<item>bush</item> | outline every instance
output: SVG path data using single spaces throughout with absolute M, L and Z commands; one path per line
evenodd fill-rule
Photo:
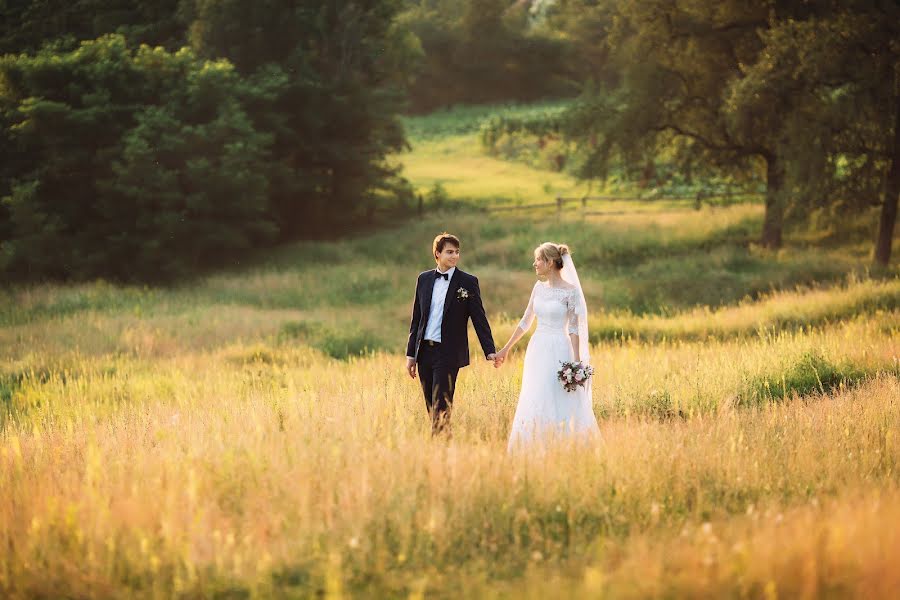
M 279 336 L 282 341 L 298 339 L 332 357 L 341 360 L 363 355 L 386 348 L 385 344 L 376 336 L 367 331 L 353 329 L 351 323 L 339 329 L 332 329 L 320 323 L 303 321 L 285 323 L 282 327 Z
M 830 362 L 819 354 L 814 352 L 807 352 L 778 376 L 764 376 L 749 382 L 746 393 L 740 397 L 739 404 L 746 405 L 778 399 L 786 399 L 794 395 L 803 396 L 819 393 L 826 394 L 842 386 L 854 386 L 873 374 L 849 364 L 838 365 Z
M 381 341 L 367 331 L 342 330 L 327 330 L 316 342 L 314 346 L 332 358 L 343 359 L 367 354 L 385 348 Z
M 65 278 L 166 279 L 200 267 L 215 264 L 273 237 L 276 225 L 267 213 L 266 168 L 270 138 L 255 131 L 240 104 L 251 92 L 227 62 L 200 61 L 188 49 L 173 53 L 144 46 L 131 51 L 122 36 L 112 35 L 84 43 L 69 53 L 46 48 L 34 56 L 21 55 L 0 57 L 0 116 L 4 140 L 18 152 L 18 159 L 0 167 L 10 188 L 0 191 L 9 218 L 0 256 L 0 269 L 19 279 Z

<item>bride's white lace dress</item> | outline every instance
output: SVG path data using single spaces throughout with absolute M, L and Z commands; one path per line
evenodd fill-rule
M 519 325 L 526 333 L 537 318 L 537 327 L 527 346 L 524 362 L 522 385 L 507 449 L 511 451 L 517 446 L 530 444 L 550 434 L 567 436 L 599 434 L 598 424 L 592 408 L 591 389 L 589 385 L 568 393 L 556 376 L 561 362 L 573 360 L 574 356 L 569 333 L 586 332 L 586 323 L 579 323 L 579 319 L 585 319 L 581 296 L 577 288 L 552 287 L 540 281 L 534 285 L 528 306 Z

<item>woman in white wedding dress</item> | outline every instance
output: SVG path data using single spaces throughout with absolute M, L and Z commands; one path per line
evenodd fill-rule
M 496 360 L 499 365 L 505 360 L 510 350 L 531 327 L 536 316 L 539 325 L 528 343 L 524 360 L 522 385 L 508 444 L 508 451 L 550 437 L 589 437 L 599 434 L 599 427 L 592 409 L 591 381 L 571 392 L 566 391 L 558 377 L 561 362 L 575 360 L 590 364 L 586 303 L 568 246 L 546 242 L 535 249 L 533 266 L 539 278 L 545 280 L 536 282 L 523 318 L 505 346 L 497 354 Z

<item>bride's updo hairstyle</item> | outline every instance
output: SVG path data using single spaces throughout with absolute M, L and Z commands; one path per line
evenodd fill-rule
M 561 270 L 563 266 L 563 256 L 570 253 L 568 246 L 564 244 L 558 244 L 551 242 L 544 242 L 536 249 L 536 253 L 544 259 L 545 261 L 553 263 L 557 270 Z

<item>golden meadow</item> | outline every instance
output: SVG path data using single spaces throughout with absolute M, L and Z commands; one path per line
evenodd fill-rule
M 703 209 L 668 204 L 618 215 L 489 214 L 462 208 L 343 241 L 294 244 L 199 280 L 164 289 L 96 283 L 15 288 L 0 293 L 0 591 L 3 597 L 531 597 L 560 596 L 893 597 L 900 588 L 900 433 L 900 279 L 896 270 L 869 273 L 868 241 L 797 232 L 782 253 L 761 252 L 753 243 L 762 215 L 758 204 Z M 403 355 L 415 274 L 429 266 L 429 239 L 444 227 L 463 237 L 462 268 L 478 274 L 498 345 L 514 328 L 531 289 L 530 250 L 546 239 L 571 243 L 593 312 L 594 402 L 604 440 L 594 447 L 554 446 L 544 452 L 508 457 L 504 450 L 521 378 L 524 343 L 500 371 L 479 360 L 461 373 L 451 441 L 431 439 L 418 384 L 405 376 Z M 423 179 L 442 139 L 405 158 Z M 501 189 L 524 177 L 485 166 L 486 185 Z M 536 190 L 547 174 L 530 170 Z

